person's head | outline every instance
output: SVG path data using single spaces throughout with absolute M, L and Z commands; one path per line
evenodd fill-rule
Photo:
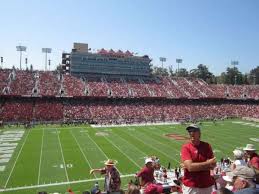
M 108 159 L 104 164 L 105 164 L 107 170 L 110 171 L 115 165 L 115 161 L 111 160 L 112 159 Z
M 255 146 L 252 144 L 247 144 L 245 148 L 242 149 L 245 151 L 246 156 L 248 156 L 250 158 L 256 151 Z
M 140 194 L 140 186 L 133 184 L 129 184 L 127 194 Z
M 244 154 L 244 152 L 243 151 L 239 149 L 235 149 L 233 152 L 234 156 L 234 159 L 239 160 L 241 160 L 243 158 Z
M 200 128 L 196 125 L 192 125 L 194 124 L 190 125 L 185 129 L 188 131 L 190 138 L 191 142 L 194 144 L 199 144 L 201 135 Z
M 255 177 L 255 171 L 252 169 L 246 166 L 237 166 L 233 172 L 232 171 L 231 175 L 233 178 L 233 183 L 234 189 L 239 190 L 241 190 L 245 188 L 255 187 L 255 183 L 253 181 Z
M 145 161 L 145 166 L 148 168 L 153 168 L 154 166 L 154 160 L 153 162 L 152 158 L 146 158 Z

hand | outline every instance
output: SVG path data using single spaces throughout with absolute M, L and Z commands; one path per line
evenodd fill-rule
M 213 158 L 208 160 L 207 161 L 211 169 L 212 167 L 212 169 L 217 166 L 216 165 L 217 160 L 216 162 L 216 157 Z
M 90 172 L 90 174 L 93 174 L 95 170 L 93 169 L 91 169 Z
M 186 168 L 184 164 L 185 163 L 180 163 L 181 168 L 184 169 Z

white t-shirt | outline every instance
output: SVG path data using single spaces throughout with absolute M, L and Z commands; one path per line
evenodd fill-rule
M 247 164 L 244 160 L 240 159 L 241 160 L 235 160 L 234 163 L 236 166 L 247 166 Z

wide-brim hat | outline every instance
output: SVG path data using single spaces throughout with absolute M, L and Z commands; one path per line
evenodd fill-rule
M 252 144 L 247 144 L 245 148 L 242 149 L 245 151 L 256 151 L 256 149 L 254 145 Z
M 240 177 L 246 179 L 251 179 L 251 180 L 255 178 L 255 171 L 252 169 L 246 166 L 237 166 L 234 171 L 231 172 L 227 175 L 233 178 L 234 177 Z
M 103 163 L 107 166 L 112 166 L 116 165 L 117 162 L 113 160 L 109 159 Z
M 185 129 L 189 132 L 196 131 L 200 131 L 200 127 L 194 124 L 192 124 L 190 125 Z

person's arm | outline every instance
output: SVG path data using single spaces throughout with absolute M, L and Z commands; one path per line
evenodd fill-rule
M 206 171 L 211 169 L 215 167 L 216 162 L 216 158 L 215 157 L 213 158 L 208 160 L 204 162 L 200 162 L 196 163 L 191 160 L 186 160 L 183 162 L 184 166 L 184 168 L 185 168 L 190 172 Z
M 101 173 L 103 169 L 91 169 L 90 172 L 90 174 L 92 174 L 96 172 Z
M 190 172 L 206 171 L 212 169 L 216 166 L 216 159 L 213 155 L 213 153 L 210 146 L 209 145 L 208 153 L 207 157 L 211 159 L 206 160 L 208 161 L 202 162 L 193 162 L 191 152 L 187 145 L 183 145 L 181 152 L 181 158 L 183 162 L 182 165 L 182 167 L 187 169 Z

